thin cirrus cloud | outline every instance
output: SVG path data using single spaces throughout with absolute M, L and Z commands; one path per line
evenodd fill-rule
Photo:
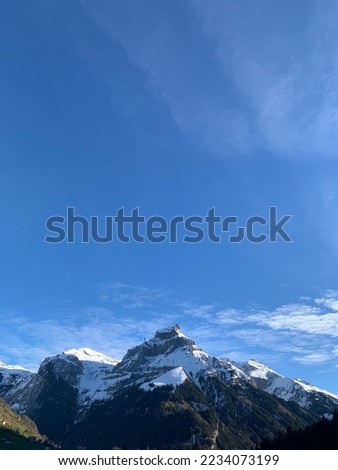
M 139 8 L 136 3 L 124 2 L 125 8 L 116 9 L 116 5 L 104 2 L 99 5 L 93 1 L 81 0 L 85 10 L 98 26 L 113 41 L 117 41 L 123 48 L 129 59 L 141 72 L 145 78 L 145 89 L 167 107 L 177 127 L 184 133 L 195 141 L 200 142 L 215 155 L 225 157 L 232 153 L 249 154 L 256 143 L 255 132 L 242 109 L 237 108 L 231 87 L 224 87 L 225 81 L 233 81 L 230 76 L 225 79 L 222 69 L 209 51 L 209 41 L 204 37 L 203 30 L 199 31 L 200 37 L 196 42 L 187 36 L 183 30 L 178 29 L 171 14 L 165 15 L 157 10 L 156 2 L 152 2 L 151 14 L 147 15 L 143 6 Z M 187 16 L 190 26 L 194 31 L 196 20 L 195 13 L 191 8 L 184 11 Z
M 135 286 L 128 284 L 116 282 L 102 284 L 100 287 L 101 292 L 99 297 L 102 302 L 111 302 L 124 308 L 145 308 L 150 307 L 159 301 L 164 302 L 169 298 L 171 291 L 167 289 L 159 288 L 151 288 L 144 286 Z
M 170 9 L 163 4 L 161 9 L 151 0 L 147 10 L 141 5 L 125 0 L 123 8 L 111 2 L 95 2 L 91 0 L 82 0 L 83 9 L 111 41 L 118 41 L 131 61 L 145 77 L 145 88 L 166 105 L 179 129 L 189 136 L 203 143 L 215 156 L 224 157 L 236 154 L 252 155 L 262 148 L 276 155 L 294 158 L 310 157 L 317 158 L 337 158 L 338 138 L 338 60 L 338 35 L 334 24 L 338 6 L 331 2 L 324 7 L 315 2 L 304 2 L 297 8 L 292 7 L 296 20 L 290 19 L 290 11 L 280 2 L 238 2 L 194 0 L 180 6 L 179 14 L 184 15 L 186 26 L 180 29 Z M 193 34 L 189 36 L 183 29 L 190 29 Z
M 313 352 L 299 356 L 294 357 L 294 361 L 304 365 L 313 365 L 326 363 L 330 358 L 330 354 L 324 351 L 322 352 Z
M 293 8 L 293 18 L 283 2 L 251 2 L 247 0 L 230 4 L 222 1 L 209 2 L 204 0 L 192 0 L 206 35 L 214 42 L 216 50 L 216 58 L 222 65 L 226 74 L 232 74 L 237 87 L 251 106 L 256 117 L 253 124 L 267 150 L 296 158 L 303 155 L 310 155 L 322 158 L 329 157 L 337 157 L 338 129 L 338 87 L 337 83 L 338 63 L 336 59 L 338 51 L 338 35 L 334 24 L 338 6 L 331 1 L 321 5 L 315 2 L 299 2 L 299 8 Z

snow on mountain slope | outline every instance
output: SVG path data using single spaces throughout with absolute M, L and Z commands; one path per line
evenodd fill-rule
M 0 361 L 0 370 L 9 371 L 20 371 L 25 373 L 27 372 L 31 373 L 33 372 L 29 370 L 22 367 L 23 366 L 15 365 L 8 365 Z
M 62 353 L 66 356 L 71 356 L 76 357 L 79 361 L 88 362 L 96 362 L 105 364 L 116 365 L 119 361 L 115 359 L 109 357 L 101 353 L 95 351 L 89 348 L 84 348 L 80 349 L 72 349 Z
M 244 369 L 245 366 L 249 372 L 251 377 L 267 380 L 273 379 L 276 377 L 281 377 L 281 375 L 267 366 L 255 360 L 251 359 L 242 365 Z
M 146 382 L 142 384 L 140 388 L 147 391 L 152 390 L 157 387 L 160 387 L 168 385 L 173 385 L 175 388 L 185 382 L 188 378 L 182 367 L 178 367 L 163 374 L 158 377 L 152 382 Z
M 109 398 L 110 394 L 109 390 L 114 379 L 112 379 L 114 370 L 119 361 L 87 348 L 81 349 L 72 349 L 54 357 L 46 359 L 41 366 L 39 372 L 43 372 L 44 368 L 51 365 L 55 374 L 60 377 L 77 390 L 78 396 L 78 403 L 80 407 L 87 405 L 96 400 L 104 400 Z
M 87 348 L 81 349 L 72 349 L 63 353 L 62 359 L 66 361 L 79 361 L 82 366 L 81 373 L 78 374 L 78 379 L 75 387 L 78 389 L 78 397 L 79 405 L 83 405 L 88 404 L 96 400 L 104 400 L 110 397 L 109 389 L 111 385 L 113 372 L 115 367 L 119 361 Z
M 13 389 L 17 390 L 26 386 L 30 379 L 34 374 L 32 371 L 23 368 L 23 367 L 15 365 L 7 365 L 0 361 L 0 394 L 5 400 Z
M 279 397 L 287 401 L 291 400 L 295 401 L 299 404 L 304 407 L 310 406 L 312 394 L 318 394 L 329 397 L 336 401 L 338 407 L 338 396 L 331 393 L 327 391 L 306 383 L 298 379 L 290 379 L 283 377 L 277 377 L 266 390 L 268 392 L 274 394 Z
M 328 408 L 332 410 L 338 406 L 338 396 L 302 381 L 301 379 L 293 379 L 287 378 L 281 375 L 260 362 L 254 360 L 250 360 L 245 363 L 237 365 L 257 386 L 263 390 L 287 401 L 293 401 L 305 408 L 309 408 L 316 409 L 318 413 L 324 413 Z

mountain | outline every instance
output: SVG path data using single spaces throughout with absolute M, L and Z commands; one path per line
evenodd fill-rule
M 6 399 L 17 412 L 24 413 L 33 418 L 43 432 L 50 437 L 57 440 L 70 428 L 83 412 L 89 408 L 92 402 L 105 400 L 111 396 L 109 391 L 112 381 L 112 373 L 117 361 L 92 350 L 88 348 L 78 350 L 73 349 L 53 357 L 45 359 L 36 374 L 32 374 L 25 386 L 14 387 L 6 393 Z
M 44 360 L 36 374 L 31 374 L 23 381 L 13 382 L 5 391 L 6 399 L 14 409 L 31 417 L 43 433 L 65 448 L 110 449 L 114 447 L 123 447 L 139 449 L 230 449 L 253 448 L 264 439 L 272 439 L 289 428 L 303 427 L 319 418 L 322 411 L 330 412 L 332 403 L 325 408 L 323 400 L 320 410 L 310 406 L 301 406 L 294 400 L 285 401 L 268 390 L 274 380 L 281 376 L 267 368 L 264 376 L 262 364 L 260 369 L 261 377 L 256 377 L 253 364 L 239 366 L 227 360 L 220 360 L 199 348 L 194 341 L 183 334 L 178 325 L 168 328 L 157 331 L 153 338 L 129 350 L 120 362 L 89 349 L 71 350 Z
M 20 366 L 13 366 L 7 365 L 0 361 L 0 396 L 6 399 L 8 393 L 11 394 L 12 389 L 18 390 L 25 387 L 30 379 L 34 373 Z
M 152 339 L 129 350 L 121 361 L 115 367 L 110 390 L 113 398 L 101 403 L 94 403 L 82 420 L 78 421 L 69 435 L 63 440 L 70 448 L 80 443 L 83 447 L 96 449 L 99 445 L 109 449 L 113 446 L 132 448 L 252 448 L 259 442 L 262 436 L 272 436 L 290 426 L 297 427 L 313 421 L 314 416 L 295 405 L 287 404 L 253 386 L 242 371 L 228 361 L 221 361 L 202 350 L 176 326 L 158 331 Z M 104 421 L 105 427 L 99 425 Z
M 303 408 L 310 409 L 317 414 L 321 416 L 328 413 L 332 413 L 336 409 L 338 409 L 338 396 L 302 381 L 301 379 L 294 379 L 286 378 L 258 361 L 250 360 L 248 362 L 237 365 L 252 381 L 257 387 L 286 401 L 292 401 L 298 404 Z
M 0 399 L 0 450 L 7 449 L 33 449 L 38 450 L 43 449 L 50 445 L 47 441 L 46 438 L 40 435 L 35 424 L 26 416 L 19 416 L 12 410 L 9 407 L 4 401 Z

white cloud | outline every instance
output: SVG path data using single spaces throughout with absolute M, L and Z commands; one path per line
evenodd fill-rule
M 294 359 L 295 362 L 306 365 L 312 365 L 323 364 L 327 362 L 330 358 L 329 354 L 325 352 L 312 352 L 312 353 L 301 355 L 303 356 L 296 356 Z
M 268 326 L 273 329 L 277 330 L 282 329 L 292 330 L 305 332 L 311 334 L 322 334 L 334 337 L 338 337 L 338 314 L 336 313 L 316 315 L 299 314 L 295 313 L 287 315 L 257 316 L 254 317 L 259 324 Z
M 324 296 L 319 298 L 315 298 L 315 303 L 328 308 L 336 312 L 338 312 L 338 291 L 332 290 L 327 290 Z

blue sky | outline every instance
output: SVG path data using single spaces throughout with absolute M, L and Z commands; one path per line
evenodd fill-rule
M 27 2 L 16 0 L 2 4 L 0 23 L 2 70 L 0 76 L 0 217 L 0 317 L 3 361 L 35 368 L 45 357 L 75 347 L 90 347 L 120 359 L 128 347 L 153 335 L 155 329 L 177 323 L 208 352 L 238 360 L 255 357 L 288 376 L 301 377 L 338 394 L 338 192 L 338 36 L 335 19 L 338 11 L 336 1 L 268 1 L 166 0 L 80 1 L 52 0 Z M 45 220 L 52 215 L 65 215 L 68 205 L 84 216 L 110 216 L 123 206 L 127 212 L 138 206 L 144 216 L 204 215 L 211 206 L 222 216 L 237 215 L 242 221 L 254 214 L 266 216 L 270 206 L 277 206 L 279 213 L 293 215 L 287 227 L 293 243 L 212 243 L 206 240 L 198 244 L 176 243 L 46 244 Z

